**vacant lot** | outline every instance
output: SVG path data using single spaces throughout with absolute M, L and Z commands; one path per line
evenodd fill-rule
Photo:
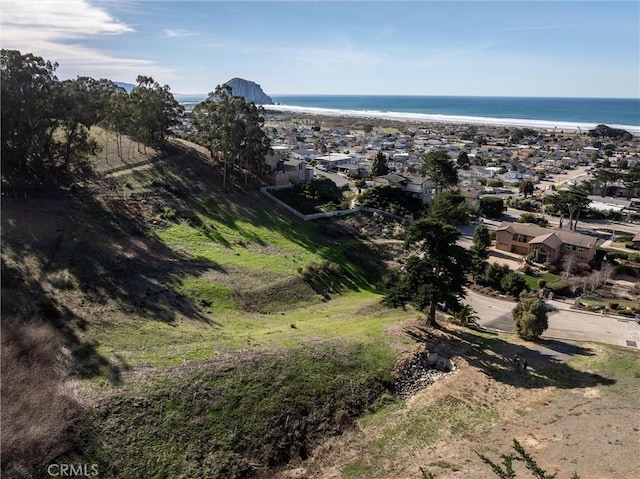
M 640 356 L 634 351 L 592 344 L 573 347 L 568 362 L 558 362 L 555 347 L 566 348 L 560 343 L 549 343 L 547 354 L 544 347 L 534 349 L 512 337 L 462 332 L 454 329 L 435 340 L 428 335 L 424 340 L 433 349 L 442 348 L 447 341 L 466 350 L 456 360 L 457 370 L 406 401 L 396 402 L 359 421 L 357 429 L 327 442 L 314 453 L 311 459 L 292 471 L 283 471 L 279 477 L 366 478 L 422 478 L 421 468 L 434 474 L 435 478 L 492 478 L 496 477 L 473 451 L 484 454 L 500 463 L 500 455 L 511 452 L 512 439 L 516 438 L 547 472 L 558 472 L 558 478 L 569 478 L 574 470 L 584 479 L 621 479 L 635 477 L 640 469 L 640 459 L 635 451 L 640 441 L 640 415 L 636 393 L 640 383 Z M 515 372 L 511 360 L 515 352 L 528 358 L 532 368 L 528 373 Z M 419 328 L 413 330 L 412 338 L 424 334 Z M 531 477 L 529 472 L 520 471 L 519 477 Z
M 215 167 L 205 153 L 177 143 L 161 155 L 151 151 L 116 163 L 111 149 L 101 168 L 118 174 L 99 181 L 77 195 L 2 201 L 2 407 L 3 477 L 28 477 L 52 462 L 98 463 L 101 477 L 421 477 L 420 467 L 439 477 L 492 477 L 472 450 L 498 457 L 517 437 L 549 471 L 578 472 L 584 477 L 627 478 L 640 468 L 635 450 L 638 443 L 637 416 L 638 354 L 591 344 L 571 348 L 568 363 L 508 336 L 466 331 L 449 325 L 433 332 L 422 329 L 416 312 L 382 308 L 376 286 L 385 282 L 385 265 L 395 259 L 385 243 L 377 245 L 351 235 L 335 222 L 298 222 L 254 192 L 221 192 Z M 407 400 L 392 397 L 392 378 L 414 351 L 426 349 L 454 357 L 457 371 Z M 533 369 L 526 374 L 513 371 L 511 359 L 515 353 L 528 356 Z

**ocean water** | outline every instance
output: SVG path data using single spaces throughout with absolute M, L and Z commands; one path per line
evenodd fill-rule
M 523 126 L 572 129 L 588 129 L 600 124 L 623 128 L 635 133 L 640 133 L 640 99 L 586 98 L 494 97 L 448 96 L 395 96 L 373 95 L 276 95 L 271 97 L 276 104 L 268 107 L 277 110 L 337 115 L 464 123 L 492 124 L 508 126 Z

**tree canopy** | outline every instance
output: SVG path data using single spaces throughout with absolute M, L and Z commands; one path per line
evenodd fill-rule
M 468 209 L 464 198 L 460 193 L 452 191 L 443 191 L 435 194 L 429 205 L 428 215 L 441 221 L 454 225 L 464 224 L 468 222 Z
M 428 152 L 424 155 L 421 167 L 421 173 L 425 175 L 429 176 L 434 187 L 437 192 L 444 190 L 444 189 L 458 184 L 458 171 L 453 161 L 449 156 L 446 151 L 442 150 Z
M 197 131 L 197 136 L 202 143 L 208 147 L 212 155 L 220 158 L 223 169 L 223 187 L 227 186 L 228 175 L 233 180 L 236 170 L 244 170 L 246 183 L 248 173 L 259 175 L 262 171 L 265 156 L 271 151 L 269 138 L 263 129 L 264 121 L 263 108 L 247 102 L 240 96 L 233 96 L 231 88 L 227 85 L 218 85 L 210 95 L 210 99 L 195 106 L 192 113 L 192 122 Z
M 18 50 L 2 50 L 1 66 L 2 130 L 2 175 L 5 180 L 35 184 L 55 184 L 69 182 L 75 173 L 86 167 L 88 158 L 96 152 L 97 144 L 90 135 L 89 129 L 95 125 L 101 125 L 120 134 L 129 134 L 146 144 L 161 144 L 182 115 L 182 109 L 170 92 L 168 86 L 161 87 L 149 77 L 138 76 L 138 86 L 129 94 L 110 80 L 85 77 L 62 81 L 57 80 L 55 72 L 58 65 L 31 54 L 22 54 Z
M 523 194 L 524 194 L 525 199 L 530 195 L 532 195 L 534 191 L 534 184 L 532 180 L 528 178 L 526 178 L 521 181 L 519 185 L 519 192 Z
M 146 144 L 160 144 L 165 141 L 171 127 L 177 125 L 184 112 L 183 108 L 175 99 L 168 85 L 160 86 L 153 78 L 141 75 L 137 77 L 137 86 L 133 88 L 129 96 L 130 110 L 132 117 L 132 133 L 135 138 Z
M 427 217 L 419 220 L 412 224 L 408 231 L 405 246 L 416 251 L 407 260 L 399 280 L 391 289 L 383 301 L 385 304 L 395 307 L 401 307 L 409 303 L 419 310 L 427 313 L 427 325 L 437 326 L 435 315 L 438 303 L 442 303 L 449 309 L 457 311 L 460 307 L 460 298 L 464 297 L 464 287 L 466 283 L 466 275 L 470 262 L 470 256 L 467 250 L 456 244 L 460 233 L 458 229 L 439 220 Z
M 389 173 L 390 170 L 387 164 L 387 159 L 383 152 L 379 151 L 374 159 L 372 163 L 371 170 L 371 177 L 383 176 Z
M 531 340 L 539 338 L 548 327 L 548 323 L 547 312 L 544 303 L 539 299 L 535 293 L 530 293 L 524 292 L 520 294 L 518 303 L 512 312 L 513 317 L 517 334 L 524 339 Z
M 564 215 L 567 215 L 569 219 L 569 230 L 576 230 L 581 211 L 587 207 L 590 203 L 589 195 L 591 188 L 587 181 L 579 185 L 573 185 L 566 189 L 561 190 L 551 197 L 551 202 L 555 209 L 559 210 L 560 216 L 559 228 L 562 228 L 563 224 Z

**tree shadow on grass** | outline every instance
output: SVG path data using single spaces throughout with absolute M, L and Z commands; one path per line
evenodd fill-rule
M 212 262 L 195 259 L 171 250 L 152 235 L 144 234 L 144 221 L 130 211 L 114 211 L 106 208 L 97 197 L 40 198 L 28 200 L 3 201 L 2 228 L 3 259 L 2 266 L 3 317 L 31 319 L 40 318 L 55 328 L 63 338 L 62 343 L 70 352 L 73 372 L 81 377 L 106 376 L 114 385 L 120 381 L 121 370 L 127 367 L 123 361 L 107 359 L 97 351 L 97 345 L 82 338 L 80 333 L 89 326 L 109 327 L 109 317 L 128 316 L 171 324 L 181 317 L 215 326 L 220 325 L 207 317 L 196 300 L 184 294 L 176 287 L 182 279 L 213 270 L 224 273 L 224 269 Z M 93 318 L 81 317 L 93 313 Z
M 462 356 L 471 366 L 476 367 L 486 375 L 500 382 L 518 387 L 535 389 L 552 386 L 562 389 L 585 388 L 600 385 L 615 385 L 615 380 L 607 377 L 578 370 L 566 362 L 573 356 L 590 356 L 595 354 L 591 349 L 557 340 L 545 340 L 520 344 L 516 344 L 506 341 L 495 333 L 482 332 L 482 335 L 442 326 L 436 332 L 424 326 L 415 326 L 407 329 L 406 334 L 418 342 L 424 344 L 426 350 L 448 356 Z M 522 366 L 525 358 L 529 367 L 525 370 Z M 520 367 L 516 367 L 515 356 L 519 357 Z

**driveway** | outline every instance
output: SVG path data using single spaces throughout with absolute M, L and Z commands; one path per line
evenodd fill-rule
M 546 300 L 554 309 L 548 315 L 549 327 L 542 336 L 543 339 L 558 339 L 576 341 L 591 341 L 620 346 L 640 348 L 640 325 L 631 319 L 622 318 L 615 316 L 597 314 L 571 309 L 572 303 L 553 300 Z M 472 305 L 479 317 L 478 323 L 484 327 L 505 332 L 514 332 L 514 325 L 511 313 L 516 303 L 497 298 L 485 296 L 467 289 L 467 296 L 463 302 Z

